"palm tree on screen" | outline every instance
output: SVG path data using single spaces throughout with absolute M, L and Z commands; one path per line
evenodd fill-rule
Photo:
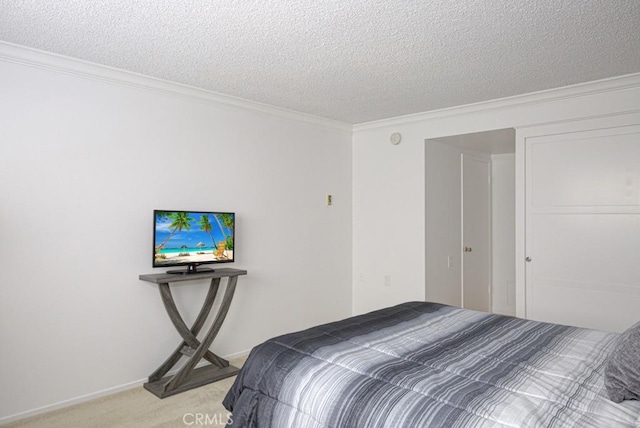
M 213 227 L 209 220 L 209 216 L 207 215 L 202 215 L 199 222 L 200 230 L 202 230 L 208 233 L 212 240 L 213 244 L 213 253 L 215 253 L 217 246 L 217 244 L 212 233 L 212 227 Z
M 231 214 L 216 214 L 214 216 L 223 236 L 224 240 L 226 244 L 226 248 L 233 250 L 233 237 L 231 233 L 227 233 L 233 230 L 234 224 L 234 216 Z
M 171 233 L 169 235 L 160 245 L 156 246 L 155 250 L 157 256 L 158 251 L 162 249 L 166 243 L 176 232 L 184 230 L 189 230 L 191 226 L 190 223 L 191 218 L 187 212 L 159 212 L 156 217 L 158 217 L 156 221 L 161 220 L 168 218 L 172 221 L 169 227 L 171 229 Z

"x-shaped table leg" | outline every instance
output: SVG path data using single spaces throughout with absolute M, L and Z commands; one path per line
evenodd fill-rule
M 212 278 L 209 289 L 199 313 L 192 327 L 188 328 L 176 306 L 168 283 L 160 283 L 159 288 L 165 308 L 173 324 L 183 339 L 183 341 L 163 364 L 149 376 L 149 384 L 161 380 L 166 374 L 180 359 L 184 355 L 190 358 L 186 364 L 172 377 L 163 383 L 160 393 L 164 396 L 170 395 L 171 391 L 178 389 L 198 362 L 203 358 L 220 369 L 225 369 L 222 377 L 232 376 L 238 370 L 230 366 L 228 361 L 214 354 L 208 349 L 218 333 L 227 313 L 236 288 L 237 276 L 228 277 L 226 289 L 219 309 L 211 327 L 201 342 L 196 337 L 202 328 L 211 310 L 220 285 L 220 278 Z

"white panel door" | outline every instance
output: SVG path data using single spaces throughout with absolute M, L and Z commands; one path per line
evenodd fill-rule
M 526 318 L 611 331 L 621 331 L 640 319 L 640 126 L 620 127 L 529 138 L 525 145 L 526 218 L 525 222 L 527 262 L 525 266 Z
M 490 164 L 487 160 L 479 159 L 462 154 L 462 258 L 463 262 L 462 275 L 462 299 L 464 308 L 490 312 L 491 308 L 490 286 L 491 280 L 491 219 Z

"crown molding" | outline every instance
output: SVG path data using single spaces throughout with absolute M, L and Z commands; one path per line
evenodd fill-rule
M 528 105 L 551 102 L 636 87 L 640 87 L 640 73 L 636 73 L 525 94 L 498 99 L 367 122 L 353 125 L 300 112 L 244 99 L 116 68 L 2 41 L 0 41 L 0 61 L 14 63 L 104 82 L 200 102 L 204 102 L 271 116 L 315 125 L 340 131 L 353 132 L 372 130 L 393 126 L 408 125 L 443 118 L 470 115 L 482 112 L 495 111 Z
M 198 88 L 116 68 L 2 41 L 0 41 L 0 61 L 8 62 L 94 80 L 111 84 L 119 85 L 200 102 L 204 102 L 238 109 L 242 110 L 315 125 L 336 130 L 351 132 L 353 128 L 350 124 L 248 100 Z
M 635 73 L 588 82 L 508 97 L 459 106 L 401 116 L 353 125 L 353 132 L 373 130 L 393 126 L 407 125 L 432 120 L 458 116 L 462 116 L 514 108 L 528 105 L 532 105 L 563 100 L 614 91 L 640 87 L 640 73 Z

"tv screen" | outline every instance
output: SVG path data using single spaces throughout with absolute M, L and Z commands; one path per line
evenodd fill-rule
M 154 210 L 153 253 L 153 267 L 164 267 L 187 266 L 185 270 L 172 270 L 167 273 L 193 273 L 212 269 L 197 269 L 197 266 L 204 264 L 229 263 L 234 261 L 235 237 L 235 214 L 228 212 L 179 211 Z

